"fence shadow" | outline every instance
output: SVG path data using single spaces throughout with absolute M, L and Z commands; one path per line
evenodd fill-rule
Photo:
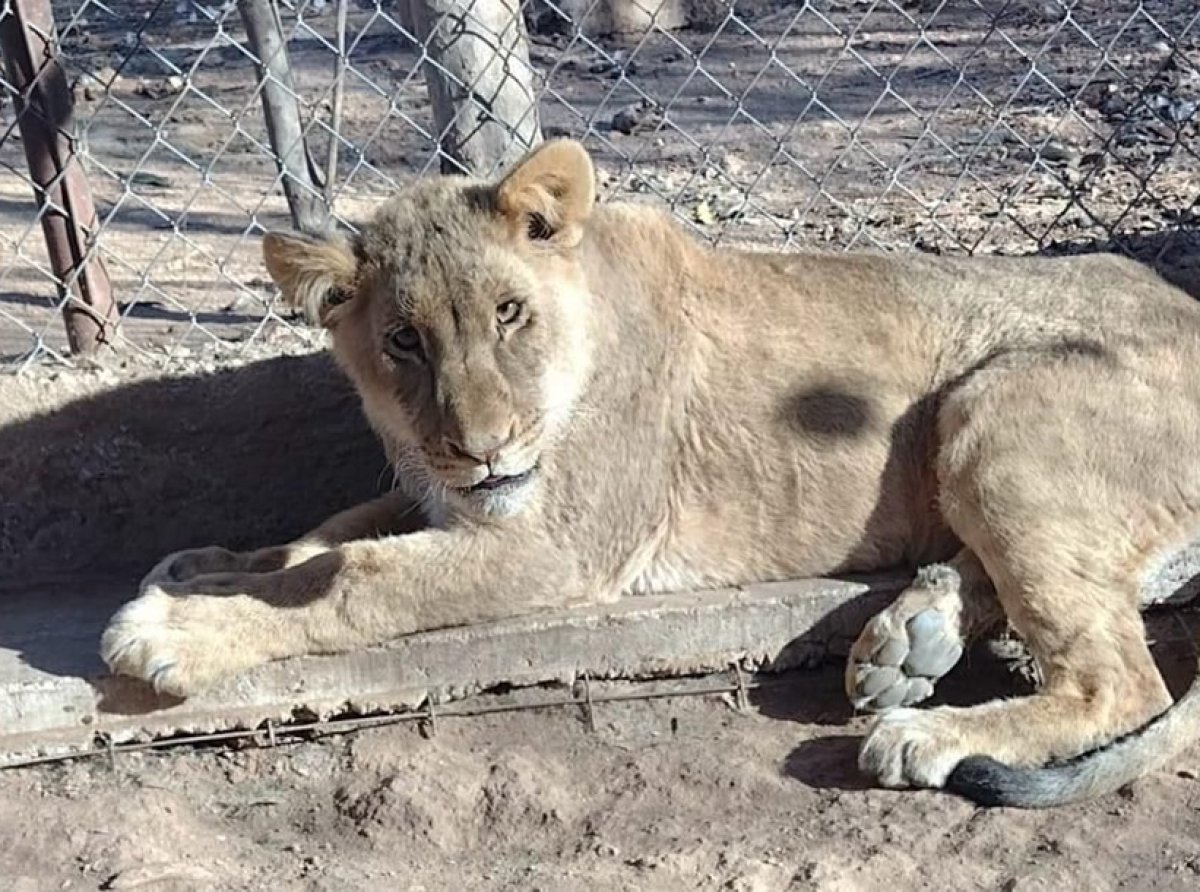
M 108 577 L 141 573 L 171 550 L 216 543 L 243 548 L 283 541 L 304 531 L 334 512 L 375 495 L 389 481 L 384 456 L 363 418 L 355 394 L 327 355 L 279 357 L 211 373 L 145 379 L 112 387 L 83 374 L 51 383 L 41 377 L 0 379 L 0 589 L 68 576 Z
M 274 358 L 216 372 L 146 378 L 114 386 L 99 376 L 73 371 L 53 381 L 47 376 L 0 378 L 0 657 L 0 675 L 21 677 L 21 664 L 55 676 L 101 680 L 101 693 L 118 682 L 106 678 L 98 656 L 99 635 L 112 612 L 135 593 L 136 581 L 167 552 L 215 543 L 241 549 L 287 541 L 339 510 L 371 498 L 391 482 L 384 456 L 363 418 L 355 393 L 327 354 Z M 147 690 L 138 702 L 148 709 L 165 705 Z

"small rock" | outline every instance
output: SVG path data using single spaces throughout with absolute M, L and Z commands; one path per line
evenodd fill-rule
M 1070 163 L 1077 160 L 1078 154 L 1075 150 L 1056 139 L 1050 139 L 1037 150 L 1039 156 L 1044 160 L 1057 163 Z
M 1034 9 L 1035 14 L 1040 20 L 1048 22 L 1057 22 L 1064 18 L 1066 11 L 1062 4 L 1056 0 L 1047 0 Z
M 138 185 L 147 186 L 155 188 L 166 188 L 171 186 L 172 182 L 169 178 L 147 171 L 139 170 L 131 173 L 128 178 L 129 183 L 133 185 Z
M 1184 124 L 1192 120 L 1200 109 L 1200 102 L 1193 100 L 1174 99 L 1166 108 L 1166 117 L 1175 124 Z
M 720 160 L 721 166 L 729 176 L 736 178 L 744 174 L 747 168 L 747 162 L 735 154 L 731 153 L 725 153 Z
M 1114 93 L 1107 96 L 1098 106 L 1101 113 L 1110 116 L 1118 116 L 1125 113 L 1129 107 L 1129 101 L 1119 94 Z
M 662 110 L 656 104 L 644 99 L 639 102 L 619 110 L 614 116 L 611 123 L 611 129 L 626 135 L 631 135 L 636 132 L 653 129 L 661 125 L 664 116 Z
M 152 99 L 160 99 L 177 93 L 184 88 L 184 79 L 176 74 L 166 77 L 149 80 L 145 79 L 140 79 L 134 89 L 134 94 Z

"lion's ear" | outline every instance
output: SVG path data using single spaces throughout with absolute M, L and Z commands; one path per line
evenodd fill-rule
M 351 246 L 340 236 L 316 237 L 296 233 L 268 232 L 263 238 L 263 254 L 266 267 L 288 303 L 303 312 L 310 323 L 328 326 L 333 322 L 336 308 L 354 296 L 357 272 L 357 262 Z
M 546 242 L 572 248 L 581 239 L 584 225 L 596 200 L 595 174 L 592 162 L 585 148 L 577 140 L 557 139 L 545 142 L 530 152 L 497 186 L 497 204 L 500 211 L 510 222 L 518 236 L 536 242 Z

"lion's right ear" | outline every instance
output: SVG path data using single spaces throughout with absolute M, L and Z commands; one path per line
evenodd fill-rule
M 593 208 L 596 198 L 595 173 L 591 159 L 581 143 L 568 139 L 555 139 L 544 142 L 527 154 L 523 160 L 501 180 L 496 189 L 497 204 L 500 211 L 508 220 L 513 231 L 532 242 L 543 242 L 565 247 L 575 247 L 582 237 L 584 225 Z
M 303 312 L 311 324 L 328 326 L 333 322 L 336 308 L 354 296 L 357 274 L 357 261 L 350 245 L 341 236 L 315 237 L 296 233 L 268 232 L 263 238 L 263 255 L 267 269 L 288 303 Z

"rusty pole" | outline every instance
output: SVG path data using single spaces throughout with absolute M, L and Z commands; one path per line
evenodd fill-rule
M 70 349 L 75 354 L 90 354 L 109 341 L 118 319 L 108 276 L 100 258 L 88 250 L 97 230 L 97 219 L 85 171 L 75 151 L 71 94 L 63 68 L 57 58 L 54 24 L 49 0 L 12 0 L 0 7 L 0 45 L 9 81 L 17 92 L 13 99 L 40 216 L 50 265 L 57 282 Z

